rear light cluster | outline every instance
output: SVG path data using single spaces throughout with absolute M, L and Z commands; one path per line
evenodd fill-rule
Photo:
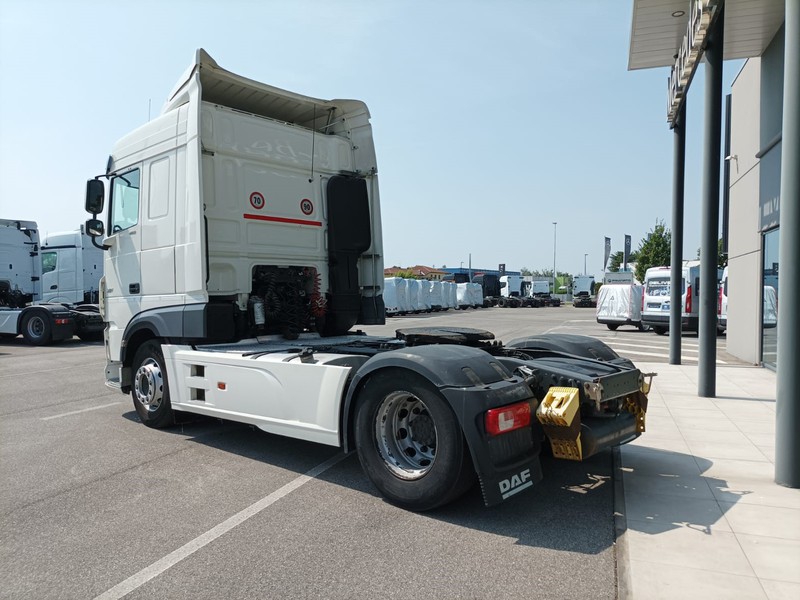
M 70 319 L 68 318 L 55 318 L 54 321 L 56 325 L 66 325 L 70 323 Z
M 685 309 L 685 313 L 690 314 L 692 311 L 692 286 L 688 284 L 686 294 Z
M 496 436 L 514 431 L 518 429 L 530 426 L 531 420 L 531 407 L 530 402 L 525 401 L 499 408 L 491 409 L 485 414 L 485 424 L 487 433 L 492 436 Z

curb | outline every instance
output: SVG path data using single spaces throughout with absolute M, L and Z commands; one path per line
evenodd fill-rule
M 626 536 L 627 528 L 626 510 L 620 447 L 616 446 L 612 450 L 612 473 L 614 484 L 614 493 L 613 508 L 614 514 L 615 556 L 617 587 L 617 598 L 621 600 L 629 600 L 633 599 L 631 578 L 630 557 Z

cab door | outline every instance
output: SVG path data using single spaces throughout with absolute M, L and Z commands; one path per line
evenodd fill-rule
M 42 297 L 43 301 L 55 302 L 76 303 L 82 300 L 82 290 L 77 289 L 77 248 L 68 246 L 52 248 L 42 248 Z M 81 293 L 80 300 L 78 298 L 79 290 Z
M 125 328 L 132 318 L 140 312 L 142 287 L 140 262 L 141 246 L 141 195 L 140 190 L 141 170 L 137 167 L 113 177 L 110 186 L 108 235 L 103 244 L 109 247 L 105 261 L 106 291 L 105 289 L 106 311 L 105 317 L 108 322 L 108 337 L 111 360 L 119 360 L 121 341 Z

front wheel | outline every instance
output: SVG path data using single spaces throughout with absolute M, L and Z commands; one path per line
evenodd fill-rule
M 139 348 L 134 357 L 133 367 L 134 377 L 131 393 L 135 409 L 143 424 L 152 428 L 161 428 L 174 424 L 175 420 L 169 397 L 164 357 L 160 345 L 154 341 L 148 341 Z
M 368 379 L 359 395 L 355 418 L 355 444 L 362 467 L 374 485 L 392 503 L 409 510 L 422 511 L 434 509 L 458 498 L 474 483 L 476 477 L 465 440 L 456 416 L 438 390 L 425 379 L 408 371 L 396 370 L 375 374 Z

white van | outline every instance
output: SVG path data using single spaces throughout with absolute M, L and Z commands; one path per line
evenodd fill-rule
M 645 274 L 644 289 L 642 301 L 642 324 L 651 327 L 658 335 L 663 335 L 669 330 L 670 310 L 670 282 L 671 266 L 660 266 L 648 269 Z M 682 269 L 681 295 L 682 313 L 681 317 L 682 331 L 698 331 L 699 313 L 699 289 L 700 261 L 684 261 Z
M 728 290 L 728 267 L 725 267 L 723 271 L 722 277 L 718 287 L 718 298 L 717 309 L 718 323 L 717 327 L 719 332 L 722 333 L 726 331 L 727 327 Z
M 620 325 L 631 325 L 643 331 L 648 327 L 642 323 L 641 314 L 642 295 L 643 287 L 637 284 L 603 284 L 598 293 L 596 303 L 596 318 L 598 323 L 605 324 L 609 330 L 615 331 Z

